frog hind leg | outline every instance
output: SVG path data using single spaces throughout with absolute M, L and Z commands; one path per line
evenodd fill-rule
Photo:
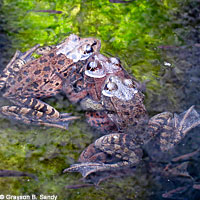
M 78 161 L 85 161 L 80 163 L 72 165 L 71 167 L 64 170 L 64 174 L 66 172 L 80 172 L 84 178 L 85 177 L 86 177 L 92 173 L 96 172 L 109 171 L 120 169 L 126 167 L 136 166 L 140 161 L 142 157 L 143 154 L 142 149 L 140 149 L 136 142 L 128 135 L 126 134 L 115 133 L 103 136 L 96 140 L 94 144 L 89 146 L 88 148 L 93 148 L 89 150 L 86 149 L 83 153 L 88 152 L 93 152 L 94 154 L 94 155 L 90 155 L 84 156 L 84 160 L 82 157 L 84 155 L 81 155 L 81 159 Z M 105 156 L 96 156 L 95 157 L 95 153 L 100 154 L 100 152 L 101 152 L 107 156 L 111 156 L 113 159 L 110 160 L 116 160 L 116 162 L 108 162 L 108 160 L 104 160 Z M 98 158 L 96 159 L 98 160 L 94 160 L 94 157 Z M 100 159 L 103 158 L 103 160 Z
M 27 124 L 35 124 L 48 126 L 52 127 L 56 127 L 60 128 L 67 129 L 68 127 L 69 122 L 75 119 L 79 119 L 77 118 L 79 117 L 71 116 L 67 113 L 60 114 L 58 111 L 51 106 L 37 99 L 29 97 L 15 97 L 15 100 L 11 99 L 9 99 L 13 102 L 18 102 L 18 105 L 10 106 L 4 106 L 0 108 L 0 112 L 5 116 L 9 118 L 22 121 Z
M 34 53 L 39 46 L 40 45 L 35 45 L 34 47 L 24 53 L 19 52 L 21 51 L 16 51 L 16 52 L 11 60 L 5 68 L 2 73 L 0 77 L 0 90 L 4 87 L 9 77 L 10 78 L 14 78 L 17 72 L 18 73 L 22 66 L 26 64 L 29 61 L 35 59 L 31 56 L 33 52 Z
M 168 123 L 163 128 L 161 131 L 160 138 L 160 148 L 162 151 L 166 151 L 171 149 L 172 148 L 183 139 L 188 132 L 193 128 L 194 128 L 199 125 L 200 125 L 200 116 L 194 108 L 194 106 L 191 106 L 189 109 L 182 113 L 178 115 L 179 114 L 174 114 L 174 117 L 168 120 Z

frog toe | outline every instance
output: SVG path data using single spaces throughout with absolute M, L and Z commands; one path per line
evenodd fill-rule
M 102 169 L 105 169 L 105 164 L 98 163 L 86 162 L 85 163 L 81 163 L 72 165 L 71 167 L 67 168 L 63 171 L 63 173 L 70 172 L 77 172 L 81 173 L 84 178 L 86 177 L 92 173 L 100 171 L 102 171 Z
M 79 119 L 79 117 L 75 116 L 67 116 L 69 117 L 54 119 L 50 120 L 46 120 L 46 119 L 42 121 L 41 119 L 39 123 L 40 125 L 44 125 L 46 126 L 59 128 L 63 129 L 68 130 L 68 129 L 70 122 L 71 122 L 76 119 Z M 35 122 L 32 119 L 33 123 Z M 36 122 L 37 124 L 37 119 Z

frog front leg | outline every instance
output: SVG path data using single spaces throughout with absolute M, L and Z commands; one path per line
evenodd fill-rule
M 80 117 L 71 116 L 67 113 L 60 114 L 58 111 L 51 106 L 35 98 L 29 97 L 21 97 L 17 96 L 13 98 L 10 97 L 9 100 L 14 103 L 18 102 L 17 105 L 9 106 L 4 106 L 0 108 L 0 112 L 5 116 L 13 119 L 22 121 L 27 124 L 33 124 L 44 125 L 52 127 L 56 127 L 60 128 L 67 129 L 68 127 L 69 122 L 75 119 L 77 119 Z
M 5 68 L 2 73 L 0 77 L 0 90 L 2 89 L 8 80 L 14 78 L 14 77 L 19 71 L 23 65 L 24 65 L 31 60 L 35 59 L 31 56 L 36 50 L 40 45 L 38 44 L 39 45 L 35 45 L 35 46 L 24 53 L 19 52 L 21 51 L 16 51 L 15 55 L 13 57 L 6 67 Z
M 64 170 L 64 172 L 80 172 L 84 178 L 85 177 L 86 177 L 92 173 L 97 172 L 103 171 L 120 169 L 125 167 L 129 167 L 138 165 L 142 158 L 143 152 L 143 151 L 137 143 L 130 135 L 117 133 L 107 135 L 103 136 L 96 140 L 94 144 L 89 146 L 83 153 L 80 159 L 81 163 L 75 164 L 71 166 L 71 167 Z M 111 161 L 109 164 L 109 160 L 105 159 L 108 155 L 112 157 Z M 86 151 L 87 152 L 87 156 L 83 155 Z M 113 160 L 115 160 L 114 164 Z M 94 155 L 97 154 L 96 156 Z

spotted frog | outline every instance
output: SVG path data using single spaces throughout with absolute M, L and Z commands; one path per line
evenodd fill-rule
M 59 113 L 56 109 L 40 100 L 44 98 L 56 95 L 62 90 L 62 79 L 57 75 L 62 73 L 62 76 L 72 76 L 74 69 L 84 66 L 88 58 L 100 50 L 100 41 L 94 38 L 80 38 L 76 35 L 72 34 L 59 44 L 58 45 L 39 48 L 39 44 L 24 53 L 17 51 L 13 58 L 4 70 L 0 78 L 0 88 L 3 92 L 3 96 L 11 101 L 15 105 L 1 107 L 0 112 L 5 116 L 14 119 L 23 121 L 25 123 L 30 124 L 30 123 L 62 128 L 67 129 L 69 121 L 78 118 L 69 115 L 68 113 Z M 42 55 L 40 58 L 36 59 L 31 54 L 35 52 Z
M 119 59 L 113 57 L 109 58 L 99 53 L 96 53 L 88 59 L 87 63 L 84 68 L 77 68 L 81 70 L 75 72 L 80 76 L 74 78 L 73 76 L 63 77 L 63 90 L 67 96 L 71 101 L 75 103 L 79 102 L 83 110 L 86 110 L 86 117 L 89 124 L 94 127 L 98 129 L 103 133 L 107 133 L 111 131 L 121 131 L 125 129 L 129 126 L 135 126 L 135 128 L 139 125 L 140 121 L 144 121 L 147 117 L 145 108 L 143 104 L 143 98 L 144 96 L 141 91 L 141 85 L 131 76 L 125 71 L 121 64 Z

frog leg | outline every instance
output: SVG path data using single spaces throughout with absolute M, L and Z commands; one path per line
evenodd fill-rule
M 174 116 L 169 118 L 168 118 L 167 122 L 162 128 L 160 131 L 159 139 L 160 147 L 161 151 L 167 151 L 174 147 L 176 144 L 180 142 L 191 129 L 199 125 L 200 125 L 200 116 L 194 108 L 194 106 L 191 106 L 189 109 L 182 113 L 178 115 L 179 114 L 174 114 Z
M 75 119 L 77 119 L 80 117 L 71 116 L 67 113 L 60 114 L 58 111 L 51 106 L 37 99 L 29 97 L 15 97 L 15 99 L 10 98 L 11 102 L 15 102 L 14 103 L 18 102 L 18 105 L 12 106 L 4 106 L 0 108 L 0 112 L 5 116 L 16 120 L 20 120 L 27 124 L 36 124 L 67 129 L 68 127 L 69 122 Z
M 28 61 L 33 60 L 32 54 L 39 46 L 40 45 L 35 45 L 34 47 L 24 53 L 19 52 L 21 51 L 16 51 L 15 55 L 13 57 L 6 67 L 5 68 L 2 73 L 0 77 L 0 91 L 3 88 L 6 83 L 9 77 L 10 78 L 14 78 L 14 77 L 19 71 L 23 65 L 25 65 Z
M 132 139 L 130 135 L 117 133 L 113 133 L 113 134 L 106 135 L 101 137 L 95 141 L 94 146 L 95 149 L 91 151 L 86 149 L 84 153 L 85 155 L 85 152 L 93 152 L 95 154 L 94 155 L 88 155 L 88 153 L 87 154 L 88 158 L 87 158 L 83 160 L 82 155 L 80 161 L 85 161 L 84 162 L 72 165 L 71 167 L 64 170 L 64 172 L 80 172 L 84 178 L 85 177 L 86 177 L 92 173 L 97 172 L 103 171 L 120 169 L 125 167 L 129 167 L 138 165 L 141 159 L 143 154 L 142 150 L 137 143 L 137 142 Z M 100 154 L 100 152 L 103 152 L 103 154 L 108 155 L 112 157 L 117 160 L 119 160 L 114 163 L 107 163 L 107 160 L 102 160 L 100 159 L 106 157 L 104 156 L 96 156 L 97 160 L 96 161 L 92 158 L 94 158 L 96 153 Z M 89 146 L 90 149 L 93 146 Z

